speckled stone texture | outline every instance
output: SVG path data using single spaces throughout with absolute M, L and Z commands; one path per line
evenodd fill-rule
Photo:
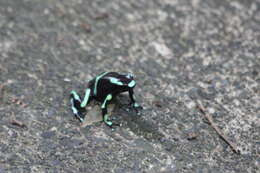
M 167 173 L 258 173 L 260 163 L 260 49 L 260 0 L 92 0 L 0 0 L 0 172 L 27 172 L 107 172 L 124 173 L 128 172 Z M 123 125 L 112 132 L 104 123 L 99 123 L 83 128 L 73 116 L 69 104 L 69 93 L 72 88 L 83 93 L 87 81 L 102 71 L 134 71 L 138 85 L 135 89 L 137 99 L 144 108 L 139 117 L 128 105 L 129 98 L 125 95 L 119 96 L 119 107 L 114 116 Z M 241 154 L 235 154 L 206 121 L 203 115 L 196 107 L 196 100 L 201 101 L 217 125 L 228 137 L 233 142 L 237 144 Z

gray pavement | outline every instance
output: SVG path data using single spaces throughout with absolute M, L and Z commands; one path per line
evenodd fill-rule
M 239 173 L 255 173 L 259 171 L 260 125 L 260 0 L 254 0 L 138 0 L 64 0 L 60 1 L 46 0 L 0 0 L 0 173 L 9 172 L 108 172 L 123 173 L 127 172 L 204 173 L 234 172 Z M 127 71 L 135 73 L 137 82 L 135 90 L 137 99 L 144 109 L 139 117 L 128 105 L 128 95 L 120 95 L 118 99 L 118 107 L 113 116 L 123 125 L 113 131 L 100 122 L 83 128 L 71 113 L 69 102 L 69 92 L 73 89 L 83 92 L 86 82 L 102 71 Z M 228 144 L 221 139 L 196 106 L 197 101 L 201 102 L 212 117 L 215 123 L 240 150 L 240 154 L 234 153 Z

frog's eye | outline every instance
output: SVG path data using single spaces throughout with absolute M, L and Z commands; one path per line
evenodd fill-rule
M 131 79 L 135 76 L 131 73 L 127 73 L 126 77 L 130 79 Z

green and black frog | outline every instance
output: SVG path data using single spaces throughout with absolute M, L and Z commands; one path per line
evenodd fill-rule
M 119 125 L 112 122 L 108 115 L 107 110 L 107 106 L 113 98 L 114 98 L 120 93 L 124 92 L 128 92 L 131 102 L 132 107 L 138 112 L 138 110 L 143 108 L 137 103 L 136 104 L 134 93 L 134 87 L 136 86 L 136 82 L 134 79 L 134 75 L 131 73 L 126 73 L 108 72 L 104 72 L 94 78 L 94 79 L 90 80 L 85 91 L 85 95 L 83 99 L 83 101 L 76 91 L 72 90 L 70 95 L 71 97 L 70 102 L 71 100 L 71 108 L 75 117 L 79 119 L 82 123 L 84 119 L 84 117 L 83 113 L 85 112 L 85 108 L 90 101 L 94 99 L 102 103 L 101 107 L 102 111 L 103 120 L 107 126 L 111 127 L 114 125 Z

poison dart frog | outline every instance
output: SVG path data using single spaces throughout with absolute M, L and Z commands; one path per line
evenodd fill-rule
M 112 123 L 111 119 L 109 118 L 107 110 L 107 106 L 113 98 L 114 98 L 120 93 L 124 92 L 128 92 L 129 94 L 130 99 L 132 107 L 138 112 L 138 109 L 142 109 L 142 107 L 137 103 L 136 103 L 133 89 L 136 85 L 136 82 L 132 73 L 128 73 L 124 74 L 115 72 L 103 72 L 91 80 L 89 82 L 85 91 L 85 95 L 83 99 L 83 101 L 76 91 L 72 90 L 70 94 L 71 99 L 70 100 L 71 104 L 71 108 L 75 117 L 79 119 L 82 123 L 84 119 L 83 113 L 85 112 L 85 108 L 90 101 L 94 99 L 102 103 L 101 106 L 102 111 L 103 121 L 107 126 L 112 127 L 113 125 L 117 125 L 119 124 Z

